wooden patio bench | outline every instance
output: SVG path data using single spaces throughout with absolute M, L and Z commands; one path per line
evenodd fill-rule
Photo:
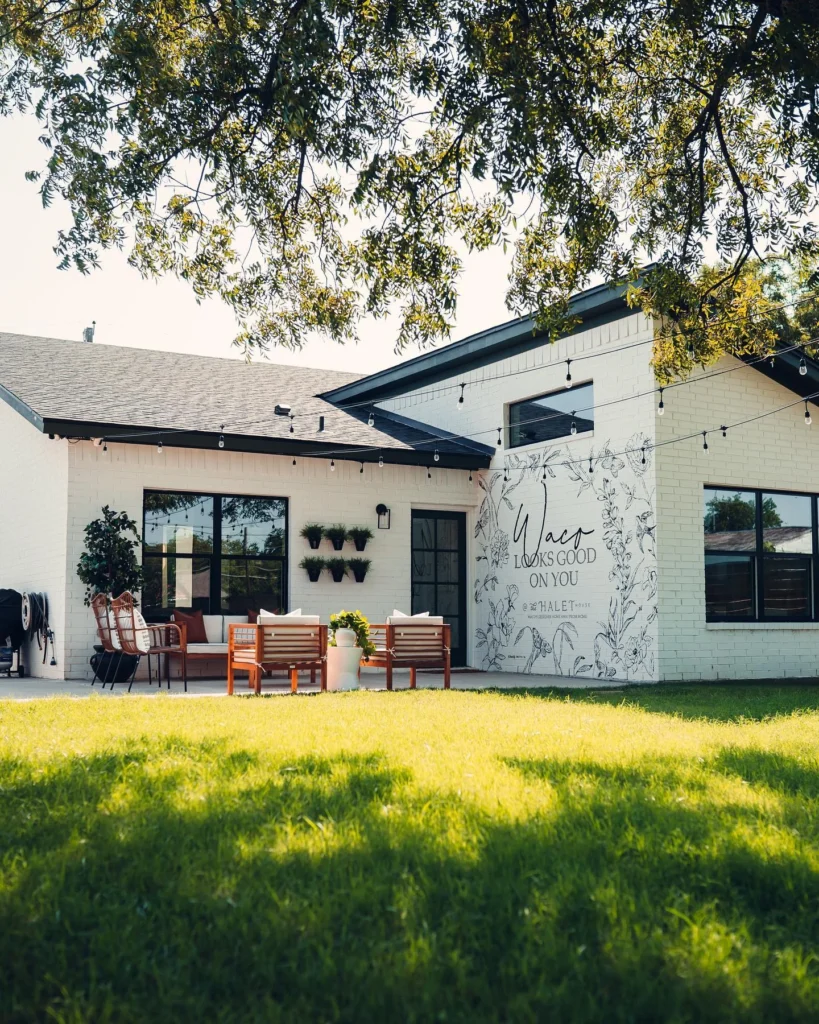
M 229 624 L 227 680 L 227 694 L 233 695 L 236 670 L 249 673 L 249 684 L 257 694 L 261 693 L 262 674 L 266 671 L 285 670 L 290 673 L 291 693 L 297 693 L 299 671 L 308 669 L 314 682 L 317 670 L 320 674 L 322 692 L 327 690 L 327 656 L 328 626 L 320 624 L 316 615 L 314 623 L 279 617 L 277 622 L 264 621 L 253 624 Z

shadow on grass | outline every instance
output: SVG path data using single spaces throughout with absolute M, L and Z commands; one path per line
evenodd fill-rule
M 491 814 L 453 792 L 420 790 L 406 769 L 378 754 L 274 760 L 176 740 L 142 744 L 133 752 L 56 760 L 38 768 L 20 760 L 0 762 L 0 920 L 0 950 L 5 976 L 0 995 L 1 1020 L 448 1021 L 648 1021 L 813 1020 L 819 997 L 819 979 L 809 952 L 819 941 L 819 880 L 792 851 L 766 858 L 735 832 L 753 820 L 746 806 L 711 815 L 677 801 L 681 768 L 661 759 L 610 771 L 592 763 L 509 759 L 505 765 L 531 782 L 555 787 L 555 805 L 531 818 Z
M 598 689 L 514 688 L 483 691 L 514 696 L 523 696 L 544 700 L 554 700 L 636 707 L 651 713 L 669 714 L 689 720 L 707 720 L 721 722 L 734 722 L 743 719 L 758 721 L 777 716 L 819 711 L 819 686 L 813 683 L 773 684 L 720 683 L 682 684 L 623 685 L 615 689 Z

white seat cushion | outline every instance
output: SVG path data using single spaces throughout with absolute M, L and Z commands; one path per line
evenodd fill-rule
M 108 619 L 111 641 L 113 648 L 118 651 L 121 650 L 121 643 L 118 635 L 116 623 L 116 618 L 114 614 L 113 609 L 109 609 L 108 614 Z
M 228 653 L 228 643 L 195 643 L 187 645 L 187 653 L 192 654 L 225 655 Z
M 138 649 L 144 653 L 149 652 L 151 645 L 151 632 L 146 628 L 147 624 L 142 613 L 138 609 L 134 609 L 135 643 Z
M 443 624 L 443 616 L 431 616 L 428 612 L 413 616 L 392 616 L 387 619 L 387 624 L 398 625 L 410 628 L 414 625 L 439 625 Z
M 292 614 L 284 615 L 264 615 L 260 612 L 257 621 L 261 624 L 304 625 L 318 625 L 320 622 L 320 615 L 296 615 Z
M 223 615 L 203 615 L 203 621 L 208 643 L 222 643 L 224 639 L 223 634 Z

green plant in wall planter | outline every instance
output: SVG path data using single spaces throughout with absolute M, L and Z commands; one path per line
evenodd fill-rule
M 81 555 L 76 569 L 79 579 L 86 585 L 85 604 L 89 605 L 92 598 L 98 593 L 105 593 L 115 597 L 126 591 L 141 591 L 143 584 L 143 571 L 137 560 L 135 550 L 141 543 L 136 523 L 124 512 L 115 512 L 107 505 L 102 508 L 102 517 L 92 521 L 85 528 L 85 550 Z
M 329 642 L 331 646 L 336 646 L 336 630 L 351 630 L 355 633 L 356 641 L 355 645 L 361 649 L 365 657 L 368 658 L 375 653 L 375 647 L 369 637 L 369 623 L 367 619 L 359 610 L 353 611 L 344 610 L 330 616 L 330 631 L 331 637 Z
M 345 540 L 347 536 L 347 528 L 341 524 L 336 524 L 323 529 L 324 536 L 332 542 L 334 550 L 341 551 Z
M 353 573 L 356 582 L 360 583 L 364 581 L 371 564 L 370 559 L 356 558 L 350 558 L 347 563 L 349 568 Z
M 308 540 L 311 549 L 318 549 L 324 532 L 323 527 L 319 524 L 306 524 L 299 533 L 302 537 Z
M 305 557 L 299 564 L 307 573 L 308 577 L 311 582 L 317 582 L 322 571 L 325 567 L 326 563 L 324 559 L 320 557 Z
M 346 574 L 347 566 L 347 562 L 342 558 L 331 558 L 326 560 L 326 567 L 330 572 L 335 582 L 341 582 Z
M 347 534 L 347 538 L 353 542 L 357 551 L 364 551 L 368 541 L 372 539 L 373 535 L 372 531 L 366 527 L 352 527 Z

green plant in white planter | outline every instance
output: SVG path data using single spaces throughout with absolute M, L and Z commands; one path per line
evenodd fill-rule
M 369 621 L 359 610 L 351 611 L 343 610 L 330 616 L 330 631 L 331 637 L 329 641 L 331 646 L 356 646 L 361 649 L 365 657 L 368 658 L 375 653 L 375 647 L 369 637 Z M 349 633 L 354 634 L 354 641 L 350 643 Z

